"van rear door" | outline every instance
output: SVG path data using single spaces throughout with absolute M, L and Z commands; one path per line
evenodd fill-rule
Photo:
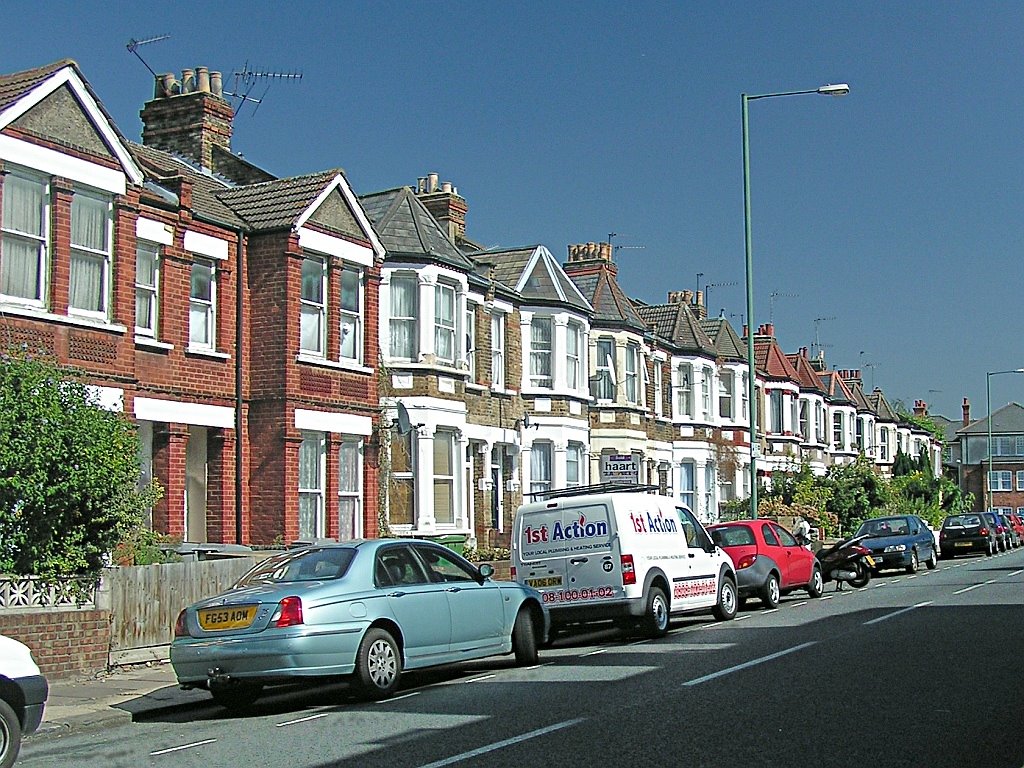
M 620 566 L 613 559 L 609 510 L 605 504 L 580 505 L 552 507 L 523 514 L 518 531 L 522 573 L 518 580 L 543 592 L 545 602 L 552 607 L 566 604 L 591 602 L 621 596 Z

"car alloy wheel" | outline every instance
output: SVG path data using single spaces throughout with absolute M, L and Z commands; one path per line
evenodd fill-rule
M 778 576 L 774 572 L 769 574 L 765 583 L 761 591 L 761 598 L 765 607 L 771 609 L 776 608 L 779 604 L 781 597 L 780 585 Z
M 812 574 L 811 580 L 808 586 L 808 593 L 810 597 L 817 598 L 821 596 L 824 590 L 824 582 L 820 567 L 815 564 Z
M 387 631 L 379 628 L 371 628 L 362 639 L 356 658 L 356 678 L 365 695 L 372 699 L 382 699 L 391 696 L 398 687 L 401 673 L 401 659 L 397 643 Z

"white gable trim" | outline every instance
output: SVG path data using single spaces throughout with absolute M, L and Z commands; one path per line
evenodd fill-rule
M 69 86 L 85 110 L 94 126 L 119 161 L 125 174 L 137 185 L 143 183 L 144 175 L 102 110 L 72 66 L 68 65 L 56 72 L 0 113 L 0 129 L 6 127 L 12 122 L 26 113 L 65 84 Z
M 365 267 L 372 267 L 374 259 L 374 253 L 372 249 L 357 244 L 340 237 L 336 237 L 302 227 L 298 227 L 299 243 L 302 248 L 311 250 L 337 257 L 345 261 L 359 264 Z
M 123 172 L 98 165 L 54 150 L 0 134 L 0 159 L 52 176 L 61 176 L 68 179 L 111 194 L 124 194 L 126 190 L 126 180 Z
M 378 237 L 352 190 L 343 176 L 339 173 L 322 191 L 313 202 L 300 216 L 297 222 L 297 227 L 301 228 L 334 189 L 340 190 L 343 196 L 361 229 L 371 243 L 374 254 L 379 258 L 383 258 L 385 254 L 385 249 Z
M 529 277 L 533 273 L 538 261 L 543 261 L 543 266 L 547 270 L 549 277 L 561 301 L 568 303 L 569 301 L 555 272 L 559 273 L 565 280 L 571 288 L 576 297 L 589 309 L 594 309 L 590 303 L 561 268 L 548 249 L 541 244 L 535 250 L 527 266 L 521 274 L 516 286 L 516 292 L 522 292 L 525 287 Z

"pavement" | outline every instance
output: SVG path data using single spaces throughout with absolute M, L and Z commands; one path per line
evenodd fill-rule
M 79 729 L 103 727 L 129 723 L 139 716 L 152 715 L 158 711 L 193 706 L 210 701 L 209 693 L 202 690 L 181 690 L 178 686 L 170 662 L 148 662 L 143 664 L 115 668 L 91 677 L 65 680 L 50 680 L 48 697 L 41 726 L 30 738 L 35 739 Z

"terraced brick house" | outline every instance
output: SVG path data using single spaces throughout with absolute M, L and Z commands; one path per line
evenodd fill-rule
M 797 432 L 800 438 L 800 459 L 807 463 L 815 474 L 822 476 L 831 463 L 830 440 L 826 426 L 826 392 L 814 364 L 809 357 L 807 348 L 803 347 L 795 354 L 786 355 L 796 371 L 799 387 L 799 398 L 797 416 Z
M 506 330 L 506 339 L 521 339 L 518 360 L 508 363 L 506 387 L 518 390 L 522 400 L 523 418 L 518 424 L 521 441 L 519 468 L 522 494 L 539 496 L 550 490 L 589 484 L 591 477 L 592 461 L 588 418 L 591 399 L 588 384 L 590 369 L 587 353 L 594 309 L 545 246 L 535 246 L 478 251 L 471 254 L 473 261 L 493 280 L 512 289 L 520 298 L 518 310 L 519 332 Z M 505 315 L 505 324 L 516 322 L 515 312 Z M 516 351 L 510 345 L 506 353 L 511 355 Z
M 756 365 L 763 388 L 759 387 L 758 405 L 761 416 L 758 421 L 762 445 L 763 461 L 759 470 L 767 480 L 775 470 L 790 470 L 795 463 L 799 463 L 802 437 L 799 431 L 799 404 L 800 392 L 799 375 L 775 338 L 773 324 L 762 324 L 754 335 L 754 346 Z
M 202 68 L 156 78 L 154 98 L 143 108 L 143 145 L 123 138 L 75 62 L 63 61 L 34 70 L 0 77 L 0 161 L 3 165 L 0 258 L 0 333 L 7 343 L 41 351 L 82 371 L 102 406 L 128 414 L 138 425 L 144 476 L 157 478 L 166 492 L 150 513 L 153 529 L 188 541 L 258 543 L 326 535 L 341 537 L 376 535 L 376 459 L 368 443 L 377 421 L 376 338 L 376 287 L 383 250 L 340 170 L 280 180 L 230 151 L 233 111 L 223 94 L 219 74 Z
M 839 465 L 852 463 L 860 452 L 856 442 L 856 404 L 853 394 L 847 386 L 840 371 L 820 371 L 818 377 L 825 392 L 826 416 L 831 464 Z
M 877 433 L 876 422 L 876 415 L 864 389 L 860 370 L 850 369 L 838 371 L 841 377 L 852 395 L 856 411 L 855 442 L 858 451 L 871 460 L 876 460 L 877 454 L 876 437 Z
M 875 421 L 877 452 L 875 462 L 884 475 L 891 476 L 892 468 L 898 448 L 897 429 L 899 418 L 881 389 L 876 387 L 866 396 L 875 414 Z

